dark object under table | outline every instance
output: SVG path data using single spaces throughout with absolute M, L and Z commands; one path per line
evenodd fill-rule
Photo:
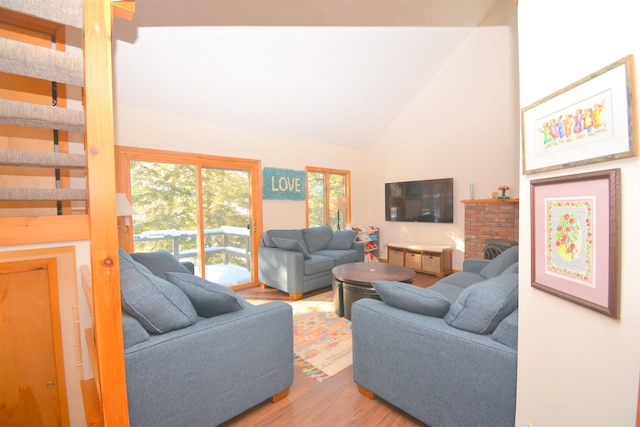
M 381 300 L 372 286 L 371 282 L 379 280 L 396 281 L 408 283 L 413 283 L 416 274 L 414 270 L 401 266 L 385 263 L 357 262 L 337 266 L 332 269 L 333 279 L 334 305 L 334 310 L 340 317 L 344 317 L 350 320 L 351 316 L 351 306 L 353 302 L 363 298 L 371 298 Z

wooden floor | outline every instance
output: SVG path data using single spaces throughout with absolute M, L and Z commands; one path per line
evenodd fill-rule
M 424 426 L 424 424 L 392 406 L 379 398 L 371 400 L 360 394 L 353 380 L 352 366 L 322 382 L 318 382 L 310 378 L 299 369 L 294 368 L 294 380 L 288 397 L 277 403 L 265 402 L 247 411 L 224 424 L 225 427 L 240 426 L 328 426 L 335 427 L 348 426 L 352 427 L 387 426 Z M 253 287 L 236 291 L 243 298 L 269 300 L 288 300 L 288 294 L 269 288 Z M 418 273 L 414 281 L 416 286 L 427 287 L 437 281 L 437 277 Z M 327 292 L 329 288 L 315 293 Z

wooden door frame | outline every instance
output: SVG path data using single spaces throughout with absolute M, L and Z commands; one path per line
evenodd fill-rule
M 257 283 L 258 259 L 258 249 L 263 227 L 261 160 L 238 158 L 143 148 L 127 146 L 115 146 L 116 174 L 116 191 L 127 195 L 128 199 L 131 200 L 131 186 L 130 161 L 137 161 L 154 162 L 187 165 L 192 165 L 196 167 L 198 172 L 202 167 L 214 167 L 249 170 L 252 176 L 251 181 L 252 206 L 251 225 L 251 249 L 252 281 L 245 286 L 250 286 Z M 133 232 L 125 232 L 123 227 L 119 227 L 119 244 L 126 252 L 133 252 Z M 198 214 L 198 223 L 203 224 L 204 220 L 201 205 Z M 204 245 L 199 244 L 201 260 L 205 260 Z M 199 243 L 204 240 L 203 230 L 200 230 Z M 119 225 L 124 225 L 123 218 L 118 218 Z M 201 193 L 197 196 L 201 198 Z

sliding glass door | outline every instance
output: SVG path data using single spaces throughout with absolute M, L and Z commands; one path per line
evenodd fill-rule
M 209 280 L 227 286 L 235 286 L 255 282 L 255 254 L 257 227 L 261 227 L 260 197 L 258 175 L 260 168 L 259 161 L 197 156 L 196 160 L 187 154 L 170 155 L 166 152 L 125 147 L 118 147 L 117 152 L 119 169 L 126 167 L 128 180 L 119 178 L 118 184 L 119 192 L 123 192 L 122 187 L 127 186 L 130 190 L 132 205 L 137 214 L 132 217 L 133 226 L 130 235 L 120 232 L 121 246 L 127 249 L 127 241 L 131 242 L 131 250 L 138 252 L 166 250 L 172 253 L 180 260 L 194 262 L 196 274 Z

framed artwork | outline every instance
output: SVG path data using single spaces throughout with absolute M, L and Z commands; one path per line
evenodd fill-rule
M 615 318 L 619 318 L 620 258 L 620 169 L 600 171 L 531 181 L 532 255 L 532 286 Z
M 630 55 L 522 109 L 521 116 L 523 155 L 523 173 L 529 174 L 629 157 L 638 155 L 637 129 L 635 122 L 635 98 L 633 56 Z

